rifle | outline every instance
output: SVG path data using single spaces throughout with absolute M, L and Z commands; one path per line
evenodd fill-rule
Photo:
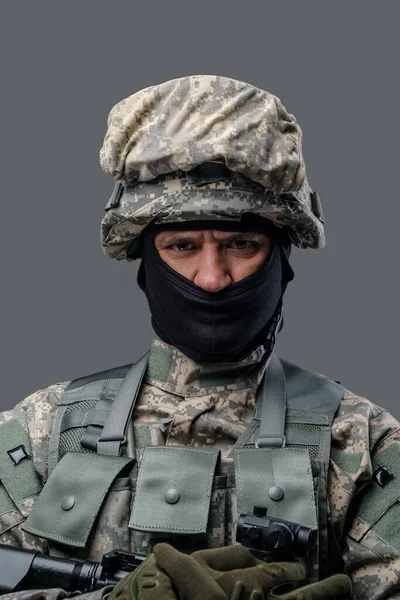
M 104 555 L 101 562 L 87 561 L 83 562 L 46 556 L 37 551 L 33 551 L 0 544 L 0 593 L 8 593 L 14 591 L 34 589 L 61 588 L 68 592 L 83 593 L 100 589 L 108 585 L 114 585 L 138 566 L 146 557 L 141 555 L 119 550 L 114 550 Z
M 142 555 L 119 550 L 114 550 L 104 555 L 101 562 L 87 561 L 83 562 L 46 556 L 37 551 L 33 551 L 0 544 L 0 593 L 7 593 L 22 590 L 52 588 L 56 587 L 75 594 L 84 593 L 100 589 L 108 585 L 114 585 L 141 564 L 146 557 Z M 241 514 L 238 521 L 236 536 L 236 541 L 248 548 L 256 557 L 267 562 L 289 560 L 294 556 L 307 556 L 311 537 L 311 529 L 294 523 L 275 518 L 267 517 L 267 508 L 255 505 L 253 513 Z

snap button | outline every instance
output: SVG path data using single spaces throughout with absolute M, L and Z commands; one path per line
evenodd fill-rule
M 75 500 L 74 496 L 67 496 L 62 500 L 61 504 L 61 508 L 66 511 L 72 509 L 75 504 Z
M 166 502 L 170 504 L 174 504 L 179 501 L 180 497 L 180 495 L 179 491 L 173 488 L 171 488 L 166 492 L 165 497 Z
M 275 501 L 281 501 L 284 496 L 284 490 L 280 487 L 278 486 L 274 486 L 270 488 L 268 493 L 270 498 Z

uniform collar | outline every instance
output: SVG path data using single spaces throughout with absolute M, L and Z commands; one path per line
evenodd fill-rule
M 200 396 L 258 386 L 261 380 L 268 362 L 269 357 L 263 345 L 259 346 L 246 358 L 236 362 L 227 362 L 211 364 L 201 364 L 197 363 L 173 346 L 169 345 L 156 337 L 150 350 L 149 363 L 145 379 L 146 383 L 153 385 L 167 392 L 186 397 Z

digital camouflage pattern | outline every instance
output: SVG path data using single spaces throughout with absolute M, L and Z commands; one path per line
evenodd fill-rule
M 118 103 L 111 111 L 108 118 L 108 128 L 100 155 L 101 167 L 107 175 L 132 185 L 140 181 L 148 181 L 160 175 L 180 170 L 187 171 L 205 162 L 222 160 L 231 171 L 238 172 L 267 188 L 280 193 L 299 189 L 304 181 L 305 173 L 301 143 L 301 131 L 294 116 L 289 114 L 277 97 L 250 84 L 221 76 L 201 75 L 183 77 L 141 90 Z
M 311 192 L 307 179 L 295 196 L 291 193 L 277 195 L 256 184 L 252 183 L 239 174 L 232 173 L 231 178 L 199 186 L 189 183 L 184 172 L 159 177 L 151 182 L 125 187 L 117 206 L 107 211 L 101 225 L 101 235 L 103 250 L 108 256 L 119 260 L 126 259 L 130 245 L 150 222 L 160 223 L 216 219 L 230 220 L 234 231 L 235 221 L 240 221 L 242 213 L 253 213 L 273 221 L 279 227 L 286 226 L 293 243 L 300 247 L 322 247 L 325 242 L 322 223 L 312 212 L 310 196 Z
M 354 588 L 353 600 L 378 600 L 399 598 L 400 546 L 398 490 L 400 485 L 400 436 L 399 425 L 392 415 L 363 398 L 346 391 L 333 425 L 328 494 L 332 525 L 331 562 L 339 573 L 343 570 L 352 576 Z M 134 438 L 139 451 L 143 446 L 170 444 L 192 446 L 215 445 L 222 449 L 222 468 L 228 483 L 223 487 L 213 486 L 208 540 L 198 540 L 196 548 L 233 544 L 236 512 L 234 497 L 229 497 L 229 476 L 234 470 L 229 451 L 252 417 L 256 390 L 266 366 L 263 348 L 256 349 L 249 358 L 239 363 L 226 363 L 224 371 L 214 365 L 199 366 L 174 348 L 156 339 L 152 347 L 150 364 L 134 416 Z M 150 550 L 149 535 L 128 529 L 132 490 L 130 478 L 118 479 L 108 496 L 90 538 L 90 548 L 73 550 L 68 554 L 67 549 L 23 532 L 20 528 L 36 498 L 27 499 L 22 507 L 0 515 L 0 542 L 39 550 L 53 555 L 98 560 L 104 552 L 116 547 L 145 552 Z M 32 462 L 43 484 L 47 478 L 47 449 L 57 407 L 67 383 L 54 385 L 31 395 L 12 410 L 1 414 L 0 422 L 16 418 L 23 424 L 31 439 Z M 394 473 L 394 479 L 383 488 L 371 483 L 374 470 L 381 465 L 386 466 Z M 39 598 L 55 599 L 64 597 L 64 593 L 53 590 L 46 592 L 22 592 L 8 595 L 19 600 Z M 90 600 L 97 600 L 106 594 L 107 589 L 89 594 Z M 157 541 L 164 539 L 159 535 Z
M 210 218 L 239 219 L 244 212 L 254 212 L 288 227 L 294 243 L 301 247 L 323 247 L 325 242 L 322 214 L 318 203 L 311 197 L 302 154 L 302 134 L 295 118 L 287 112 L 278 98 L 247 83 L 223 77 L 203 75 L 183 77 L 144 89 L 120 102 L 111 110 L 108 120 L 108 129 L 100 155 L 101 165 L 106 174 L 120 182 L 122 197 L 111 206 L 102 222 L 102 244 L 104 252 L 112 258 L 125 259 L 128 244 L 139 236 L 144 227 L 154 220 L 166 222 Z M 215 161 L 224 163 L 232 173 L 232 179 L 208 185 L 189 184 L 185 173 L 202 164 Z

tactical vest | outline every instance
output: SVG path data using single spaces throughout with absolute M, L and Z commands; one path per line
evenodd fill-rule
M 266 507 L 268 515 L 300 524 L 313 530 L 312 547 L 307 559 L 310 581 L 329 575 L 328 554 L 329 510 L 326 492 L 332 421 L 345 391 L 340 385 L 319 374 L 307 371 L 273 355 L 257 393 L 257 401 L 252 420 L 234 446 L 228 458 L 222 461 L 219 449 L 214 447 L 153 446 L 140 427 L 134 434 L 132 428 L 132 414 L 147 365 L 147 355 L 133 366 L 128 365 L 75 380 L 68 385 L 61 400 L 49 445 L 49 477 L 23 527 L 26 532 L 48 539 L 53 554 L 96 559 L 116 547 L 147 554 L 158 540 L 168 541 L 183 551 L 233 544 L 238 516 L 252 511 L 255 505 Z

